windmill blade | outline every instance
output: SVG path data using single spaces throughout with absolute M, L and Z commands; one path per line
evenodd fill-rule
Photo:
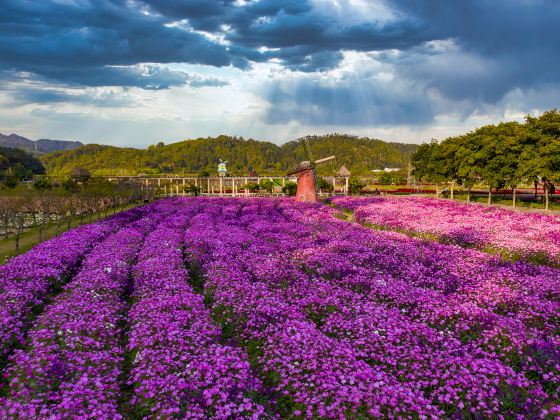
M 319 164 L 322 163 L 335 159 L 335 156 L 333 155 L 316 161 L 315 160 L 315 164 Z
M 303 146 L 307 157 L 309 162 L 313 165 L 315 164 L 311 150 L 309 139 L 309 138 L 306 137 L 302 139 Z

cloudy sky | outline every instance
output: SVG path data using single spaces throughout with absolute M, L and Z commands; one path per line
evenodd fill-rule
M 44 137 L 140 147 L 160 141 L 171 142 L 193 137 L 229 134 L 283 143 L 302 135 L 334 132 L 364 135 L 393 141 L 420 142 L 460 133 L 478 126 L 503 120 L 521 120 L 524 116 L 560 106 L 560 0 L 111 0 L 0 0 L 0 133 L 16 133 L 34 139 Z

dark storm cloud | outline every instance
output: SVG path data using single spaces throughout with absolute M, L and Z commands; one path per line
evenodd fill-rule
M 100 107 L 113 107 L 132 106 L 134 103 L 132 98 L 115 94 L 116 93 L 106 92 L 101 94 L 97 94 L 85 92 L 74 92 L 65 90 L 46 88 L 37 88 L 25 87 L 9 93 L 16 103 L 23 104 L 33 103 L 38 104 L 67 103 L 73 103 L 85 105 L 92 105 Z
M 495 103 L 514 88 L 524 89 L 540 88 L 548 84 L 560 84 L 560 32 L 557 27 L 560 20 L 560 2 L 552 0 L 515 0 L 504 2 L 490 2 L 482 0 L 461 0 L 457 1 L 435 0 L 420 2 L 412 2 L 404 0 L 394 0 L 390 3 L 403 14 L 413 17 L 424 30 L 427 37 L 434 40 L 452 39 L 457 48 L 438 54 L 434 53 L 429 46 L 421 46 L 394 61 L 400 76 L 423 81 L 450 99 L 457 100 L 478 100 L 488 103 Z
M 415 35 L 415 27 L 407 20 L 395 25 L 362 24 L 345 28 L 333 19 L 320 14 L 305 0 L 264 0 L 237 7 L 232 0 L 192 0 L 176 1 L 168 0 L 134 1 L 100 0 L 93 1 L 81 0 L 65 3 L 52 1 L 4 0 L 0 17 L 0 69 L 32 73 L 60 81 L 89 85 L 112 84 L 117 70 L 102 70 L 106 66 L 129 66 L 141 63 L 169 63 L 176 62 L 217 66 L 232 66 L 245 69 L 253 62 L 261 62 L 276 58 L 292 70 L 319 71 L 336 67 L 341 58 L 340 49 L 353 49 L 363 51 L 412 46 L 423 40 Z M 123 86 L 141 86 L 135 75 L 122 69 Z M 230 45 L 217 42 L 197 31 L 223 35 Z M 260 47 L 280 50 L 262 52 Z M 128 76 L 133 77 L 130 82 L 123 81 Z M 230 30 L 222 33 L 225 24 Z M 176 24 L 185 20 L 185 26 Z
M 433 111 L 425 94 L 434 91 L 447 100 L 487 104 L 496 103 L 514 89 L 539 89 L 543 86 L 557 86 L 560 82 L 560 32 L 557 28 L 560 17 L 560 2 L 553 0 L 513 0 L 505 2 L 482 0 L 384 0 L 385 6 L 393 12 L 391 19 L 362 15 L 352 19 L 321 9 L 312 0 L 266 0 L 242 2 L 226 0 L 76 0 L 67 2 L 48 0 L 2 0 L 0 18 L 0 74 L 54 81 L 72 86 L 131 86 L 146 89 L 165 89 L 175 86 L 221 86 L 223 81 L 197 78 L 159 66 L 168 63 L 202 64 L 219 67 L 226 66 L 248 69 L 252 63 L 274 60 L 289 69 L 306 73 L 323 72 L 338 67 L 343 57 L 343 51 L 378 52 L 398 50 L 399 54 L 376 55 L 376 59 L 390 66 L 394 75 L 410 87 L 410 98 L 390 90 L 398 85 L 363 82 L 367 95 L 373 98 L 376 111 L 361 119 L 353 110 L 356 105 L 356 93 L 347 85 L 312 84 L 306 78 L 307 88 L 300 86 L 282 102 L 273 95 L 267 97 L 273 106 L 278 104 L 279 114 L 269 116 L 269 122 L 291 119 L 286 104 L 323 110 L 328 120 L 339 115 L 342 120 L 357 124 L 375 121 L 382 114 L 385 122 L 417 124 L 431 120 Z M 312 111 L 308 116 L 318 124 L 321 120 Z M 330 110 L 331 103 L 338 103 L 336 116 Z M 340 0 L 343 9 L 349 7 L 348 1 Z M 396 101 L 390 107 L 383 97 Z M 150 66 L 137 66 L 143 63 L 154 63 Z
M 347 26 L 313 7 L 309 0 L 264 0 L 247 3 L 244 7 L 235 6 L 233 1 L 200 1 L 147 0 L 143 1 L 150 9 L 172 19 L 186 19 L 195 30 L 212 31 L 221 31 L 225 24 L 230 29 L 222 34 L 233 47 L 232 51 L 237 51 L 250 61 L 266 61 L 274 58 L 279 59 L 287 67 L 293 70 L 308 71 L 320 71 L 335 68 L 341 59 L 341 50 L 374 51 L 392 48 L 408 48 L 429 39 L 417 26 L 415 20 L 404 18 L 396 23 L 362 23 Z M 260 47 L 280 50 L 261 53 L 255 52 Z M 375 15 L 370 19 L 375 22 Z
M 142 77 L 125 67 L 106 67 L 111 66 L 129 66 L 141 63 L 159 63 L 182 62 L 220 66 L 234 65 L 246 68 L 247 62 L 241 57 L 233 56 L 226 47 L 210 40 L 205 36 L 175 27 L 166 26 L 167 20 L 160 17 L 144 15 L 137 7 L 128 7 L 126 2 L 104 0 L 86 1 L 64 4 L 44 1 L 5 0 L 2 4 L 2 12 L 0 16 L 0 69 L 32 73 L 58 81 L 88 85 L 112 85 L 135 86 L 147 88 L 163 88 L 179 84 L 184 77 L 181 73 L 160 70 L 158 77 Z
M 233 1 L 145 0 L 147 7 L 171 19 L 187 19 L 192 28 L 213 32 L 226 25 L 231 29 L 223 34 L 230 43 L 235 54 L 251 61 L 266 61 L 274 58 L 290 69 L 308 72 L 329 70 L 340 63 L 342 50 L 370 52 L 396 49 L 404 52 L 395 63 L 397 74 L 436 90 L 451 100 L 470 100 L 494 103 L 514 88 L 535 88 L 545 83 L 560 83 L 560 32 L 557 28 L 560 17 L 560 2 L 553 0 L 514 0 L 506 2 L 490 2 L 486 0 L 428 0 L 424 1 L 388 0 L 384 4 L 395 13 L 395 19 L 380 23 L 375 16 L 366 16 L 360 23 L 349 24 L 320 11 L 307 0 L 263 0 L 249 3 L 242 7 L 235 6 Z M 426 46 L 426 42 L 452 39 L 459 51 L 435 54 Z M 263 46 L 274 50 L 257 53 L 256 49 Z M 468 65 L 464 67 L 466 57 L 470 57 Z
M 137 87 L 148 90 L 156 90 L 167 89 L 174 86 L 189 86 L 193 87 L 214 86 L 222 86 L 227 85 L 227 82 L 213 78 L 203 78 L 179 71 L 173 71 L 165 67 L 158 65 L 150 64 L 148 65 L 117 67 L 110 66 L 96 68 L 66 69 L 64 74 L 65 80 L 80 85 L 97 87 L 108 86 Z M 56 78 L 56 74 L 57 69 L 45 68 L 42 73 L 46 77 Z

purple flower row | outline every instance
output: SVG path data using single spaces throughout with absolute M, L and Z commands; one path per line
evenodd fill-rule
M 188 281 L 188 274 L 182 257 L 182 238 L 185 226 L 191 216 L 199 210 L 197 205 L 189 203 L 180 214 L 161 225 L 148 236 L 139 257 L 139 261 L 134 270 L 134 282 L 133 305 L 129 314 L 130 330 L 128 334 L 128 350 L 132 360 L 129 383 L 133 390 L 128 411 L 138 416 L 161 417 L 176 416 L 194 418 L 221 418 L 258 417 L 264 413 L 263 407 L 250 399 L 251 395 L 260 392 L 262 386 L 253 375 L 245 354 L 237 347 L 220 344 L 221 332 L 219 327 L 213 323 L 210 314 L 204 305 L 202 296 L 195 293 Z
M 395 377 L 358 359 L 358 355 L 352 346 L 327 336 L 306 316 L 305 307 L 286 301 L 283 282 L 304 280 L 291 277 L 296 274 L 293 266 L 283 264 L 277 250 L 296 249 L 298 245 L 288 227 L 289 223 L 275 208 L 272 202 L 262 205 L 241 207 L 237 203 L 226 207 L 221 215 L 214 217 L 207 213 L 193 221 L 186 235 L 186 244 L 193 249 L 195 258 L 203 265 L 207 279 L 206 287 L 214 300 L 213 308 L 216 314 L 243 342 L 266 384 L 276 396 L 276 409 L 281 416 L 311 417 L 377 416 L 400 412 L 437 415 L 440 411 L 429 403 L 418 391 L 400 384 Z
M 418 240 L 395 232 L 375 231 L 337 219 L 333 208 L 272 199 L 197 199 L 162 200 L 133 217 L 140 220 L 95 245 L 85 258 L 78 274 L 48 306 L 28 333 L 28 348 L 14 352 L 7 370 L 8 396 L 0 401 L 0 417 L 169 417 L 226 418 L 279 416 L 306 417 L 540 417 L 559 415 L 560 353 L 560 270 L 523 263 L 505 263 L 487 254 L 450 245 Z M 67 255 L 50 250 L 56 258 L 80 259 L 69 246 Z M 130 292 L 132 301 L 130 312 L 124 299 Z M 192 270 L 185 269 L 184 255 Z
M 193 247 L 208 276 L 207 287 L 215 298 L 214 309 L 219 312 L 226 308 L 223 318 L 240 336 L 251 351 L 256 351 L 262 372 L 276 391 L 286 395 L 284 403 L 291 414 L 324 415 L 375 413 L 401 412 L 440 415 L 514 413 L 541 413 L 540 406 L 549 407 L 557 396 L 558 366 L 554 364 L 559 345 L 554 336 L 554 318 L 558 313 L 558 306 L 544 298 L 542 304 L 551 311 L 544 325 L 526 325 L 544 314 L 521 316 L 496 314 L 476 301 L 462 302 L 471 295 L 492 293 L 476 284 L 499 281 L 529 284 L 528 277 L 537 277 L 553 291 L 557 272 L 545 269 L 538 273 L 520 265 L 503 265 L 493 269 L 497 262 L 487 255 L 439 244 L 426 244 L 400 235 L 374 232 L 336 220 L 329 209 L 307 206 L 304 213 L 283 205 L 230 205 L 219 211 L 211 208 L 194 223 L 187 235 L 187 244 Z M 375 399 L 375 392 L 353 377 L 351 382 L 339 382 L 340 360 L 371 382 L 374 374 L 383 374 L 384 390 L 400 403 L 393 406 L 391 398 Z M 515 327 L 521 329 L 519 336 L 530 341 L 505 348 L 493 345 L 493 339 L 510 339 Z M 465 272 L 462 266 L 462 253 L 469 269 L 479 256 L 482 267 L 473 272 L 475 278 L 467 280 L 465 289 L 461 288 Z M 479 340 L 464 334 L 469 327 L 482 328 Z M 521 373 L 515 371 L 517 360 L 508 359 L 509 351 L 514 358 L 521 355 Z M 481 317 L 490 319 L 489 325 L 480 325 Z M 446 264 L 439 264 L 439 258 L 447 258 Z M 542 360 L 533 361 L 535 354 Z M 305 374 L 298 377 L 301 368 Z M 315 373 L 319 365 L 321 374 Z
M 123 358 L 123 351 L 119 343 L 126 306 L 123 299 L 130 276 L 131 266 L 146 234 L 162 214 L 156 214 L 156 218 L 145 217 L 98 243 L 86 257 L 78 274 L 53 301 L 36 321 L 28 336 L 29 346 L 24 350 L 15 350 L 6 373 L 9 380 L 8 396 L 0 402 L 0 416 L 56 418 L 63 417 L 117 417 L 118 378 Z
M 26 253 L 11 259 L 7 264 L 0 266 L 0 357 L 5 356 L 13 346 L 22 343 L 27 325 L 27 321 L 34 308 L 43 304 L 50 291 L 64 284 L 78 266 L 82 258 L 90 250 L 92 246 L 100 241 L 110 233 L 143 215 L 144 209 L 134 209 L 134 210 L 116 215 L 99 222 L 74 229 L 63 234 L 53 239 L 42 243 Z
M 315 208 L 298 219 L 309 225 L 316 223 L 314 233 L 322 243 L 320 248 L 306 247 L 299 258 L 308 268 L 346 288 L 358 291 L 367 298 L 402 311 L 407 317 L 420 322 L 467 344 L 467 350 L 474 353 L 485 352 L 531 380 L 518 382 L 543 397 L 539 400 L 546 406 L 558 400 L 560 380 L 560 333 L 558 326 L 560 307 L 558 296 L 560 289 L 560 270 L 523 263 L 502 263 L 487 254 L 451 246 L 411 239 L 403 235 L 372 231 L 327 217 L 331 209 Z M 336 329 L 340 324 L 340 318 L 332 324 Z M 389 278 L 382 278 L 379 274 L 389 274 Z

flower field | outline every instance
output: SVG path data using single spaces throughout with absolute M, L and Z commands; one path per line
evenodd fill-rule
M 461 245 L 493 248 L 511 256 L 560 264 L 560 217 L 538 213 L 523 213 L 500 208 L 473 203 L 459 203 L 453 201 L 422 197 L 379 197 L 365 198 L 339 197 L 332 200 L 336 205 L 354 211 L 356 220 L 385 228 L 401 230 L 407 232 L 434 235 L 442 241 Z
M 183 198 L 162 200 L 74 230 L 42 244 L 0 267 L 1 354 L 0 418 L 12 418 L 398 418 L 554 418 L 560 415 L 560 270 L 521 261 L 513 263 L 474 249 L 416 239 L 396 232 L 373 230 L 336 218 L 337 210 L 320 204 L 296 204 L 290 199 L 231 199 Z

